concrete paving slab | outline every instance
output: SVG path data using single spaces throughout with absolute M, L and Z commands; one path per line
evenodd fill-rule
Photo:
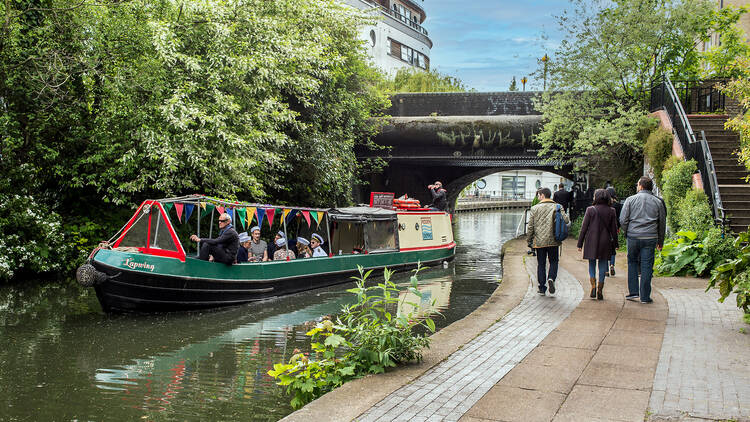
M 522 362 L 510 371 L 498 384 L 506 386 L 546 392 L 553 392 L 567 394 L 576 382 L 594 354 L 592 350 L 576 348 L 568 348 L 553 346 L 539 346 Z
M 629 318 L 618 318 L 613 327 L 613 330 L 620 330 L 634 332 L 637 334 L 644 333 L 652 333 L 658 334 L 664 332 L 665 320 L 659 321 L 639 319 Z M 642 305 L 646 307 L 650 305 Z
M 560 410 L 553 420 L 558 421 L 573 421 L 577 422 L 597 420 L 618 421 L 642 421 L 646 413 L 650 392 L 626 389 L 578 385 L 573 388 Z
M 654 373 L 653 369 L 644 368 L 640 368 L 630 365 L 618 364 L 602 362 L 591 362 L 580 377 L 577 384 L 583 385 L 649 391 L 653 383 Z
M 565 327 L 560 327 L 545 338 L 541 344 L 545 346 L 555 346 L 571 348 L 578 348 L 592 350 L 596 350 L 608 332 L 606 328 L 599 328 L 590 326 L 578 327 L 565 325 Z
M 499 385 L 494 387 L 478 402 L 467 412 L 467 416 L 482 419 L 519 422 L 550 421 L 566 398 L 563 394 L 524 389 Z
M 663 335 L 658 333 L 644 333 L 636 334 L 629 331 L 617 330 L 613 330 L 603 339 L 603 344 L 617 346 L 633 346 L 641 348 L 646 348 L 660 350 L 662 346 Z

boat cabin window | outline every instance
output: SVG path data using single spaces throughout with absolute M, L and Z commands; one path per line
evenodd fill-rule
M 177 251 L 177 248 L 173 240 L 169 231 L 168 224 L 163 220 L 162 215 L 158 210 L 157 207 L 152 207 L 150 242 L 149 248 L 156 248 L 171 251 Z
M 164 221 L 162 214 L 156 206 L 152 206 L 142 209 L 137 219 L 127 231 L 118 244 L 118 248 L 147 248 L 161 249 L 166 251 L 177 252 L 177 247 L 171 236 L 169 229 L 169 223 Z M 149 220 L 151 225 L 149 234 Z
M 146 246 L 148 230 L 149 212 L 141 212 L 137 219 L 122 238 L 118 246 L 122 248 L 142 248 Z
M 396 225 L 395 221 L 389 221 L 373 221 L 369 222 L 364 225 L 366 243 L 366 247 L 369 252 L 387 251 L 396 250 L 397 248 L 396 237 Z
M 340 222 L 334 225 L 333 235 L 331 240 L 332 244 L 332 248 L 331 252 L 334 254 L 349 254 L 362 252 L 365 246 L 364 237 L 364 224 L 352 222 Z

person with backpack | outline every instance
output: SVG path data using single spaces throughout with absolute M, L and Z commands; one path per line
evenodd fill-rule
M 590 297 L 603 301 L 603 290 L 605 277 L 608 270 L 610 259 L 618 247 L 617 224 L 616 210 L 610 206 L 610 196 L 606 189 L 597 189 L 594 193 L 593 205 L 586 209 L 577 243 L 578 251 L 583 251 L 583 258 L 588 260 L 590 281 L 591 286 Z M 598 262 L 598 285 L 597 280 L 597 260 Z
M 549 188 L 542 188 L 537 191 L 537 196 L 540 202 L 532 207 L 529 218 L 527 234 L 528 238 L 528 246 L 536 251 L 538 267 L 537 269 L 538 291 L 540 295 L 546 295 L 548 285 L 550 294 L 555 294 L 555 283 L 558 269 L 559 255 L 559 249 L 568 232 L 570 220 L 560 204 L 555 203 L 551 198 L 552 194 Z M 545 269 L 549 260 L 549 272 Z

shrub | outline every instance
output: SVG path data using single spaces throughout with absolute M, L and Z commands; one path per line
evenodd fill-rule
M 683 275 L 690 274 L 701 275 L 709 272 L 710 259 L 703 254 L 704 246 L 695 232 L 681 231 L 675 234 L 675 238 L 671 239 L 665 243 L 662 249 L 659 253 L 654 265 L 657 271 L 661 275 Z
M 713 214 L 706 195 L 703 191 L 696 189 L 690 189 L 686 194 L 684 198 L 677 203 L 673 213 L 672 219 L 678 231 L 690 231 L 698 233 L 699 236 L 703 236 L 708 230 L 714 227 L 713 222 Z
M 734 241 L 733 245 L 735 250 L 738 251 L 734 258 L 728 259 L 722 264 L 716 267 L 706 290 L 707 291 L 712 288 L 718 287 L 720 295 L 719 301 L 722 302 L 732 293 L 737 293 L 736 300 L 737 306 L 743 310 L 747 316 L 750 312 L 750 232 L 741 233 Z
M 659 127 L 650 134 L 646 141 L 644 148 L 644 154 L 653 169 L 655 177 L 657 183 L 661 184 L 662 173 L 664 169 L 664 164 L 671 155 L 673 140 L 673 134 L 661 127 Z
M 54 212 L 31 196 L 0 194 L 0 281 L 8 280 L 19 272 L 47 273 L 66 269 L 64 264 L 71 252 L 71 247 L 66 246 L 60 215 Z
M 421 350 L 429 345 L 430 340 L 426 335 L 414 333 L 414 328 L 421 325 L 429 332 L 435 332 L 434 322 L 428 318 L 420 321 L 416 319 L 421 309 L 420 304 L 406 303 L 413 311 L 407 314 L 392 314 L 390 310 L 399 304 L 399 289 L 390 279 L 392 272 L 386 269 L 384 273 L 384 282 L 371 287 L 364 287 L 371 270 L 365 274 L 360 266 L 360 276 L 357 280 L 357 286 L 347 291 L 357 294 L 357 304 L 344 307 L 342 314 L 336 321 L 324 320 L 306 334 L 312 338 L 311 346 L 316 355 L 311 359 L 296 349 L 288 364 L 275 364 L 273 370 L 268 371 L 269 375 L 279 380 L 278 385 L 287 386 L 287 391 L 294 394 L 291 404 L 294 408 L 298 408 L 318 397 L 352 379 L 358 378 L 370 373 L 380 373 L 398 364 L 422 358 Z M 421 299 L 422 295 L 417 288 L 418 281 L 416 275 L 418 268 L 411 280 L 410 292 Z
M 569 234 L 571 238 L 577 239 L 580 234 L 581 229 L 583 220 L 583 215 L 581 215 L 571 222 L 571 225 L 569 230 Z
M 716 267 L 728 259 L 736 259 L 738 251 L 734 248 L 734 237 L 728 234 L 722 233 L 721 229 L 717 227 L 712 227 L 707 231 L 703 241 L 703 253 L 711 263 L 709 266 L 712 269 Z
M 677 204 L 685 197 L 692 186 L 692 175 L 697 171 L 697 165 L 694 160 L 677 162 L 668 169 L 664 171 L 663 175 L 662 192 L 667 206 L 668 214 L 668 223 L 673 232 L 679 231 L 679 227 L 676 223 L 674 216 Z

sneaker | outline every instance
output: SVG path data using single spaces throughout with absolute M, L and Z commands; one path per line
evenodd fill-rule
M 548 281 L 549 290 L 550 294 L 554 294 L 556 290 L 555 287 L 554 280 L 550 279 Z
M 614 265 L 610 265 L 610 269 L 609 273 L 611 276 L 615 276 L 615 267 Z
M 650 299 L 641 299 L 640 302 L 641 303 L 646 304 L 651 303 L 654 301 Z
M 544 290 L 540 287 L 538 291 L 538 293 L 540 296 L 544 296 L 546 295 L 545 290 Z
M 639 299 L 639 295 L 637 294 L 629 294 L 625 296 L 625 299 L 631 301 L 638 301 Z

